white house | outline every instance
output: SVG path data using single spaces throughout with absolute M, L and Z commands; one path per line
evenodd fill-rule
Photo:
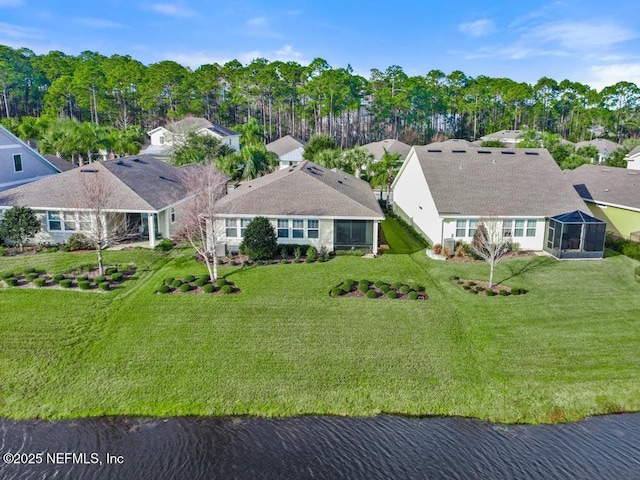
M 503 142 L 506 147 L 513 147 L 520 141 L 519 137 L 523 132 L 520 130 L 501 130 L 496 132 L 485 135 L 480 137 L 480 141 L 499 141 Z
M 627 168 L 634 170 L 640 170 L 640 146 L 637 146 L 628 153 L 624 158 L 627 162 Z
M 278 156 L 280 169 L 288 168 L 296 165 L 305 159 L 303 157 L 305 143 L 290 135 L 285 136 L 266 145 L 266 150 L 275 154 Z
M 479 223 L 485 218 L 499 221 L 504 237 L 509 237 L 524 250 L 545 250 L 549 239 L 548 218 L 578 211 L 588 215 L 589 210 L 546 149 L 516 149 L 472 147 L 456 148 L 415 146 L 406 158 L 393 184 L 395 212 L 416 228 L 432 243 L 453 246 L 457 240 L 470 244 Z
M 0 126 L 0 191 L 8 189 L 44 178 L 61 172 L 61 169 L 52 162 L 31 148 L 24 142 L 10 132 L 5 127 Z
M 166 156 L 170 155 L 171 147 L 181 140 L 190 132 L 195 132 L 202 135 L 210 135 L 216 138 L 236 151 L 240 150 L 240 134 L 226 127 L 211 122 L 203 118 L 192 117 L 188 117 L 184 119 L 170 124 L 165 127 L 160 126 L 148 132 L 151 143 L 141 154 L 146 154 L 160 156 Z
M 595 139 L 586 141 L 578 142 L 575 146 L 576 150 L 582 147 L 588 146 L 592 146 L 596 148 L 598 152 L 598 157 L 592 160 L 600 164 L 605 162 L 613 152 L 623 146 L 607 139 L 597 138 Z
M 307 244 L 319 249 L 323 247 L 328 251 L 341 250 L 359 250 L 378 253 L 378 223 L 384 219 L 384 215 L 368 183 L 339 170 L 335 171 L 324 168 L 308 161 L 303 161 L 297 165 L 242 183 L 216 203 L 217 214 L 215 222 L 215 242 L 218 248 L 225 247 L 227 251 L 237 251 L 244 233 L 244 229 L 255 216 L 267 217 L 276 230 L 279 244 Z

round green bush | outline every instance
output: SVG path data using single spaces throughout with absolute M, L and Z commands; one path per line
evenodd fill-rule
M 59 285 L 64 288 L 70 288 L 72 285 L 72 280 L 70 279 L 65 278 L 59 282 Z
M 288 262 L 289 261 L 285 258 L 284 258 L 280 260 L 280 263 L 283 264 L 287 264 Z
M 485 290 L 485 295 L 490 296 L 494 296 L 497 294 L 492 290 Z
M 365 294 L 367 298 L 377 298 L 378 294 L 375 289 L 368 289 Z
M 394 290 L 389 290 L 386 294 L 387 297 L 391 299 L 396 299 L 398 296 L 397 292 Z
M 202 287 L 206 284 L 208 280 L 207 280 L 203 278 L 198 278 L 194 283 L 194 285 L 198 287 Z
M 412 291 L 408 293 L 407 297 L 411 300 L 417 300 L 418 298 L 418 293 L 416 291 Z
M 386 285 L 386 283 L 380 280 L 379 280 L 375 282 L 374 281 L 374 285 L 379 288 L 383 286 L 384 285 Z
M 80 280 L 82 281 L 78 281 L 78 286 L 80 289 L 87 290 L 91 288 L 91 283 L 87 280 Z
M 65 275 L 61 274 L 56 274 L 52 276 L 52 280 L 54 283 L 58 283 L 63 280 L 65 279 Z
M 224 278 L 218 278 L 215 283 L 217 287 L 222 287 L 228 284 L 229 282 Z
M 5 281 L 8 286 L 14 287 L 18 285 L 18 279 L 14 277 L 8 277 L 10 278 L 6 278 Z
M 305 259 L 305 263 L 312 263 L 316 261 L 316 257 L 308 256 Z
M 163 284 L 158 288 L 157 292 L 163 294 L 169 293 L 171 291 L 170 287 L 165 284 Z
M 366 285 L 370 286 L 374 283 L 366 279 L 362 279 L 357 283 L 367 284 Z
M 319 258 L 318 256 L 316 262 L 321 263 L 322 263 L 326 260 L 325 259 L 323 256 L 319 256 Z
M 175 288 L 180 288 L 183 283 L 180 279 L 175 279 L 171 282 L 171 286 Z
M 204 285 L 202 289 L 204 293 L 213 293 L 215 289 L 214 285 L 210 283 L 208 283 Z
M 110 290 L 110 283 L 107 281 L 106 281 L 99 283 L 98 286 L 101 290 L 106 291 Z
M 301 260 L 298 258 L 294 258 L 293 263 L 299 264 L 300 262 L 301 264 Z
M 226 284 L 220 288 L 220 292 L 224 294 L 231 294 L 233 291 L 233 286 L 228 284 Z
M 477 294 L 480 292 L 476 291 L 478 290 L 472 289 L 468 291 L 473 294 Z
M 210 275 L 207 273 L 204 274 L 199 276 L 198 278 L 201 279 L 205 280 L 205 282 L 209 281 L 210 279 Z
M 410 290 L 410 287 L 407 285 L 403 285 L 398 289 L 399 293 L 404 294 L 408 294 Z
M 472 286 L 476 286 L 476 282 L 471 281 L 467 283 L 469 284 L 468 285 Z
M 184 282 L 186 283 L 190 283 L 195 281 L 195 276 L 191 275 L 186 275 L 183 279 Z
M 23 273 L 26 274 L 35 273 L 36 271 L 37 270 L 33 267 L 27 267 L 23 269 Z
M 511 294 L 514 295 L 520 295 L 520 289 L 518 288 L 512 288 L 511 290 Z
M 481 292 L 485 290 L 483 286 L 478 285 L 475 287 L 476 291 Z
M 450 278 L 453 280 L 459 280 L 460 278 L 459 276 L 455 275 L 454 275 Z
M 369 284 L 366 282 L 362 282 L 358 283 L 358 290 L 363 293 L 367 292 L 369 289 Z
M 425 287 L 419 284 L 414 286 L 414 290 L 417 292 L 423 292 L 425 291 Z
M 34 279 L 33 282 L 36 287 L 43 287 L 46 283 L 46 278 L 42 277 L 41 277 Z
M 176 279 L 173 277 L 168 277 L 170 278 L 166 278 L 163 283 L 167 286 L 171 286 L 173 282 Z
M 343 295 L 345 293 L 346 293 L 342 288 L 338 287 L 331 289 L 331 295 L 335 297 Z
M 470 290 L 471 288 L 471 286 L 467 285 L 463 285 L 462 289 L 463 288 L 465 290 Z
M 105 282 L 107 280 L 106 277 L 107 276 L 101 275 L 94 277 L 94 281 L 97 285 L 98 284 Z
M 254 217 L 245 228 L 242 242 L 240 246 L 240 251 L 244 252 L 251 260 L 269 260 L 274 257 L 278 249 L 276 232 L 270 221 L 264 217 Z
M 355 282 L 352 280 L 347 280 L 343 282 L 341 287 L 345 292 L 349 292 L 352 291 L 353 287 Z
M 110 267 L 106 269 L 105 274 L 110 276 L 117 272 L 119 270 L 115 267 Z
M 403 283 L 401 282 L 396 282 L 392 283 L 392 285 L 396 290 L 400 289 L 403 285 Z
M 40 276 L 39 275 L 38 273 L 30 273 L 26 275 L 25 274 L 25 279 L 29 282 L 31 282 Z
M 111 277 L 112 281 L 118 283 L 119 283 L 124 280 L 123 279 L 124 275 L 120 272 L 117 272 L 111 275 Z
M 76 281 L 79 281 L 77 282 L 88 280 L 88 275 L 80 275 L 76 277 Z
M 8 272 L 4 272 L 0 273 L 0 278 L 4 280 L 5 279 L 9 278 L 14 277 L 14 273 L 10 271 Z
M 181 292 L 187 292 L 191 290 L 192 288 L 192 286 L 188 283 L 183 283 L 179 288 Z
M 386 294 L 386 293 L 390 291 L 390 286 L 386 284 L 383 284 L 383 285 L 379 287 L 381 292 Z
M 506 290 L 503 289 L 499 290 L 499 295 L 504 296 L 508 296 L 509 294 L 510 293 Z

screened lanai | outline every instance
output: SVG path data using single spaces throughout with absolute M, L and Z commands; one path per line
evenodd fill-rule
M 576 211 L 548 218 L 548 223 L 545 246 L 544 250 L 559 259 L 591 259 L 603 257 L 606 228 L 606 223 L 580 211 Z

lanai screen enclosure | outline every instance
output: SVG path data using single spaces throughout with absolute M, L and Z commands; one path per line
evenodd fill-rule
M 606 223 L 580 211 L 573 212 L 559 215 L 549 218 L 545 245 L 544 250 L 559 259 L 586 259 L 603 258 L 606 229 Z

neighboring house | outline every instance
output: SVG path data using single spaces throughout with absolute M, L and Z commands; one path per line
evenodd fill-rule
M 61 172 L 64 172 L 72 169 L 77 168 L 77 165 L 71 162 L 64 159 L 51 154 L 47 154 L 43 156 Z
M 609 140 L 600 138 L 595 139 L 586 141 L 579 142 L 575 144 L 576 151 L 582 147 L 589 146 L 595 147 L 598 151 L 598 155 L 597 159 L 592 159 L 600 164 L 604 163 L 613 152 L 617 149 L 622 147 L 621 145 Z
M 0 193 L 0 213 L 16 205 L 27 206 L 35 210 L 42 223 L 42 230 L 31 242 L 57 244 L 66 242 L 71 234 L 93 231 L 92 225 L 96 220 L 89 211 L 92 205 L 86 204 L 87 185 L 103 185 L 107 196 L 105 212 L 115 213 L 126 219 L 127 231 L 132 240 L 148 240 L 150 247 L 154 247 L 158 239 L 171 236 L 180 217 L 179 206 L 186 198 L 186 190 L 181 183 L 179 174 L 180 170 L 159 159 L 144 155 L 109 160 L 103 163 L 97 162 L 9 190 Z
M 374 162 L 380 162 L 385 152 L 386 151 L 393 154 L 399 154 L 399 161 L 404 161 L 404 160 L 411 149 L 411 146 L 404 143 L 398 140 L 390 139 L 386 139 L 381 141 L 369 143 L 361 147 L 373 155 L 374 159 Z
M 628 238 L 633 237 L 636 241 L 640 241 L 640 172 L 624 168 L 606 167 L 595 165 L 583 165 L 573 170 L 568 170 L 564 172 L 580 196 L 584 200 L 594 216 L 607 223 L 607 230 L 615 234 Z
M 521 140 L 518 138 L 523 132 L 520 130 L 503 130 L 496 132 L 480 137 L 480 141 L 500 141 L 504 143 L 506 147 L 514 146 Z
M 296 165 L 304 160 L 303 157 L 305 143 L 290 135 L 285 136 L 266 145 L 266 150 L 275 154 L 278 156 L 280 169 L 284 169 Z
M 627 162 L 627 168 L 633 170 L 640 170 L 640 145 L 629 152 L 624 158 Z
M 62 172 L 59 168 L 6 129 L 0 125 L 0 191 L 8 189 L 44 178 Z
M 545 250 L 559 258 L 578 257 L 602 257 L 605 225 L 594 218 L 595 228 L 601 235 L 601 243 L 593 242 L 586 244 L 580 241 L 581 228 L 591 228 L 592 221 L 587 221 L 587 208 L 546 149 L 517 149 L 470 147 L 464 149 L 426 146 L 415 146 L 403 164 L 392 186 L 394 193 L 394 210 L 419 231 L 432 243 L 449 247 L 452 253 L 456 241 L 470 243 L 479 224 L 484 218 L 499 222 L 504 236 L 510 237 L 525 250 Z M 556 222 L 551 217 L 577 213 L 563 219 L 567 223 L 582 215 L 585 220 L 574 227 L 559 230 L 550 228 Z M 575 242 L 576 231 L 579 238 Z
M 216 138 L 236 151 L 240 150 L 240 134 L 226 127 L 211 122 L 203 118 L 192 117 L 188 117 L 184 119 L 170 124 L 165 127 L 158 127 L 148 132 L 151 143 L 141 154 L 146 154 L 160 156 L 169 156 L 171 153 L 171 148 L 182 139 L 190 132 L 194 132 L 204 135 L 210 135 Z
M 428 146 L 434 148 L 442 148 L 461 149 L 465 149 L 468 147 L 473 147 L 476 145 L 464 139 L 449 139 L 444 141 L 438 142 L 433 142 L 427 145 Z
M 276 232 L 279 244 L 309 244 L 319 249 L 323 247 L 329 251 L 358 249 L 376 254 L 378 249 L 378 223 L 384 219 L 383 213 L 368 183 L 339 170 L 335 171 L 323 168 L 309 161 L 303 161 L 296 166 L 280 170 L 253 180 L 242 183 L 217 203 L 216 234 L 216 249 L 224 246 L 227 251 L 234 252 L 238 250 L 245 228 L 254 217 L 261 216 L 270 220 Z

